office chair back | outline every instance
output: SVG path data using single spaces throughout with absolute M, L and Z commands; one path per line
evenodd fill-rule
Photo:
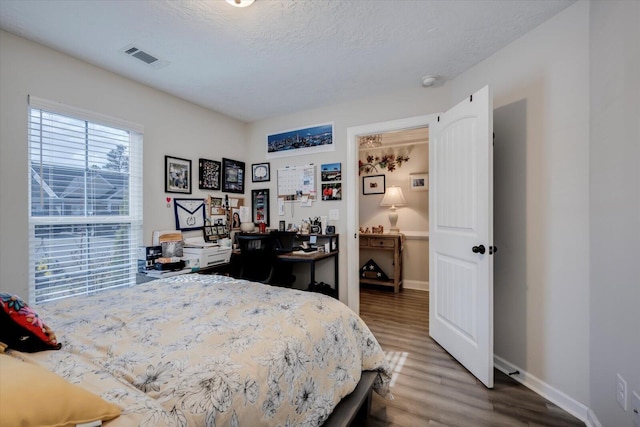
M 272 231 L 271 234 L 274 250 L 276 254 L 283 253 L 289 253 L 293 251 L 297 235 L 297 232 L 285 231 Z
M 236 235 L 240 250 L 240 277 L 244 279 L 264 283 L 270 283 L 274 271 L 275 263 L 275 257 L 272 240 L 269 235 L 241 234 Z

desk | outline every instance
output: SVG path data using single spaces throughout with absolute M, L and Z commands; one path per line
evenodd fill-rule
M 379 250 L 386 251 L 392 254 L 394 267 L 393 278 L 386 280 L 379 280 L 360 277 L 360 283 L 387 286 L 392 286 L 396 294 L 402 286 L 402 255 L 404 235 L 402 233 L 386 234 L 369 234 L 361 233 L 359 239 L 359 245 L 361 250 Z
M 326 259 L 334 258 L 334 284 L 335 290 L 332 296 L 337 299 L 339 298 L 339 250 L 335 250 L 330 252 L 319 252 L 319 251 L 307 253 L 298 253 L 298 252 L 286 254 L 281 254 L 277 256 L 278 262 L 308 263 L 310 267 L 310 287 L 315 284 L 315 266 L 316 262 Z
M 276 261 L 286 263 L 305 263 L 309 264 L 310 272 L 310 283 L 306 290 L 315 291 L 327 294 L 339 299 L 339 234 L 301 234 L 296 236 L 296 245 L 300 247 L 302 242 L 309 241 L 311 237 L 316 237 L 316 247 L 325 247 L 328 243 L 329 252 L 316 251 L 310 252 L 297 251 L 278 255 Z M 334 259 L 334 288 L 329 290 L 320 288 L 313 289 L 316 284 L 315 273 L 316 263 L 325 260 Z M 240 251 L 236 248 L 232 253 L 232 259 L 240 255 Z M 231 267 L 235 274 L 238 272 L 237 265 L 235 269 Z

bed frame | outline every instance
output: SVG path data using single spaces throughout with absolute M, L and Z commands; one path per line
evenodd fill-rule
M 355 421 L 364 420 L 369 416 L 371 407 L 372 395 L 372 388 L 377 375 L 376 371 L 363 371 L 360 381 L 352 393 L 345 397 L 336 407 L 332 413 L 322 426 L 325 427 L 348 427 Z

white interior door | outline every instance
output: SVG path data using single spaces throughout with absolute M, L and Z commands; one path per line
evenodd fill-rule
M 430 249 L 429 254 L 430 312 L 429 327 L 431 337 L 488 387 L 493 387 L 493 182 L 493 155 L 492 136 L 493 132 L 492 99 L 488 85 L 440 116 L 432 128 L 429 147 L 430 193 Z

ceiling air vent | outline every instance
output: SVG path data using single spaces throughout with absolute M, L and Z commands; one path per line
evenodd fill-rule
M 155 56 L 144 50 L 139 47 L 133 45 L 129 45 L 122 49 L 121 48 L 121 52 L 128 56 L 133 57 L 156 69 L 162 68 L 169 65 L 169 61 L 161 60 Z

